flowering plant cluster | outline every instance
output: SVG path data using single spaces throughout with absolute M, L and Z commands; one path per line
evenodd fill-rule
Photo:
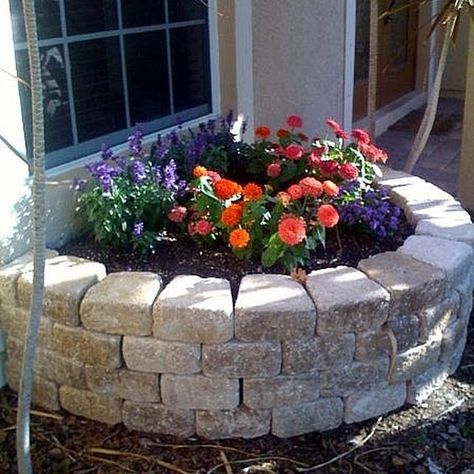
M 211 245 L 215 242 L 225 242 L 239 259 L 260 256 L 263 265 L 269 267 L 279 262 L 289 269 L 304 265 L 317 245 L 325 243 L 326 229 L 338 228 L 338 224 L 357 227 L 382 239 L 395 232 L 399 225 L 400 210 L 391 204 L 385 191 L 374 186 L 373 181 L 379 171 L 377 163 L 387 161 L 386 153 L 374 145 L 365 131 L 356 128 L 349 135 L 335 120 L 326 120 L 331 136 L 310 140 L 301 131 L 304 121 L 297 115 L 288 116 L 286 127 L 278 130 L 274 138 L 268 126 L 258 126 L 255 132 L 257 139 L 252 145 L 236 141 L 230 130 L 232 119 L 231 114 L 227 118 L 200 125 L 196 131 L 180 135 L 173 133 L 156 141 L 147 156 L 142 149 L 142 133 L 138 130 L 129 138 L 129 158 L 115 157 L 108 146 L 102 149 L 102 160 L 87 166 L 95 184 L 81 196 L 80 205 L 87 214 L 97 240 L 110 244 L 131 245 L 145 249 L 151 248 L 165 231 L 176 232 L 189 236 L 201 245 Z

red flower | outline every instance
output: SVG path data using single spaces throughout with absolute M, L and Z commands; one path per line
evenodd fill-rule
M 333 181 L 327 180 L 322 183 L 323 189 L 325 194 L 330 197 L 334 197 L 338 196 L 339 192 L 339 188 Z
M 357 179 L 359 172 L 357 167 L 352 163 L 345 163 L 340 166 L 340 167 L 338 171 L 340 177 L 345 180 L 350 181 Z
M 289 159 L 294 161 L 300 159 L 303 154 L 303 149 L 300 145 L 296 144 L 290 144 L 285 150 L 285 156 Z
M 282 138 L 286 137 L 290 135 L 290 132 L 288 130 L 284 129 L 279 129 L 276 134 L 278 138 Z
M 326 123 L 333 131 L 336 136 L 336 137 L 341 138 L 345 140 L 349 139 L 349 134 L 343 130 L 339 123 L 332 119 L 327 119 Z
M 260 186 L 254 183 L 250 183 L 243 187 L 243 195 L 246 200 L 251 201 L 258 200 L 264 195 Z
M 367 132 L 361 129 L 353 129 L 352 132 L 352 136 L 358 143 L 359 144 L 363 143 L 364 144 L 369 144 L 370 142 L 370 137 Z
M 233 181 L 226 179 L 221 179 L 214 183 L 214 188 L 216 195 L 220 199 L 225 200 L 229 199 L 233 196 L 240 191 L 240 186 Z
M 330 176 L 338 170 L 339 166 L 339 165 L 336 161 L 332 160 L 322 160 L 319 165 L 319 169 L 324 176 Z
M 306 235 L 306 226 L 304 220 L 296 216 L 292 215 L 287 215 L 282 217 L 278 226 L 278 235 L 283 242 L 288 245 L 292 246 L 296 245 L 300 243 L 305 239 Z
M 365 157 L 369 161 L 374 163 L 380 161 L 383 163 L 387 162 L 388 157 L 387 153 L 379 148 L 372 144 L 358 143 L 358 147 L 360 151 Z
M 265 126 L 258 126 L 255 130 L 255 135 L 263 140 L 264 140 L 270 136 L 271 135 L 271 131 L 269 127 Z
M 212 227 L 211 223 L 206 220 L 202 219 L 195 224 L 195 225 L 194 229 L 196 233 L 202 236 L 205 236 L 212 232 Z
M 236 229 L 231 232 L 229 236 L 229 244 L 234 248 L 245 248 L 248 244 L 250 240 L 250 236 L 248 232 L 244 229 Z
M 183 206 L 175 206 L 169 211 L 167 215 L 170 220 L 176 223 L 179 223 L 183 221 L 187 213 L 187 209 Z
M 339 219 L 339 215 L 335 207 L 330 204 L 324 204 L 319 207 L 317 213 L 317 217 L 319 222 L 325 227 L 329 228 L 333 227 L 338 224 Z
M 321 161 L 322 156 L 328 152 L 328 147 L 329 146 L 325 145 L 321 147 L 314 147 L 309 155 L 307 160 L 309 165 L 314 168 L 319 168 Z
M 291 201 L 292 197 L 287 192 L 281 191 L 276 195 L 276 199 L 282 203 L 285 207 L 289 205 Z
M 303 121 L 301 117 L 297 115 L 290 115 L 287 119 L 287 123 L 290 128 L 301 128 L 303 125 Z
M 315 198 L 320 197 L 323 192 L 323 186 L 321 182 L 312 177 L 306 177 L 300 180 L 299 185 L 302 191 L 305 196 L 309 196 Z
M 301 187 L 299 185 L 295 184 L 293 185 L 291 185 L 287 190 L 287 192 L 293 200 L 297 200 L 302 198 L 303 196 L 303 191 Z
M 221 222 L 228 227 L 234 227 L 241 221 L 243 209 L 241 204 L 232 204 L 223 210 L 221 217 Z
M 281 173 L 281 168 L 280 164 L 276 163 L 272 163 L 268 165 L 266 172 L 267 176 L 268 176 L 271 178 L 277 178 Z

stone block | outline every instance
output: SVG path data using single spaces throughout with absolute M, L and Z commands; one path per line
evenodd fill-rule
M 238 339 L 246 341 L 269 340 L 288 340 L 304 338 L 314 335 L 316 316 L 315 308 L 304 287 L 286 275 L 254 274 L 245 276 L 241 282 L 235 306 L 235 334 Z
M 441 345 L 441 351 L 440 362 L 448 362 L 456 355 L 456 350 L 461 342 L 465 340 L 467 329 L 466 322 L 461 319 L 458 319 L 452 323 L 445 329 Z
M 123 340 L 123 345 L 122 350 L 125 363 L 129 369 L 143 372 L 166 373 L 171 373 L 181 375 L 197 373 L 201 370 L 201 346 L 197 344 L 163 341 L 150 337 L 143 337 L 125 336 Z
M 426 183 L 426 181 L 416 176 L 397 170 L 390 168 L 387 166 L 381 165 L 383 166 L 379 166 L 383 174 L 382 177 L 376 177 L 375 180 L 377 184 L 390 188 L 394 188 L 399 186 L 416 185 L 420 185 Z
M 415 347 L 397 355 L 395 359 L 394 367 L 390 383 L 396 383 L 410 380 L 420 375 L 428 369 L 435 365 L 439 358 L 441 351 L 441 341 L 437 340 L 432 340 L 424 344 Z
M 445 281 L 443 271 L 426 262 L 421 261 L 399 252 L 385 252 L 361 261 L 357 267 L 370 278 L 382 285 L 390 293 L 391 301 L 390 314 L 391 318 L 404 314 L 413 314 L 419 309 L 427 304 L 433 304 L 439 301 L 443 297 L 445 290 Z
M 154 319 L 154 336 L 163 340 L 196 343 L 221 343 L 230 340 L 233 336 L 233 304 L 230 285 L 227 280 L 215 278 L 202 278 L 190 275 L 182 275 L 173 279 L 160 294 L 155 303 L 153 311 Z
M 355 360 L 367 361 L 385 356 L 389 356 L 392 352 L 392 345 L 387 328 L 384 326 L 381 330 L 362 333 L 357 334 L 356 340 Z
M 86 329 L 113 334 L 144 336 L 152 334 L 152 306 L 161 288 L 161 279 L 158 275 L 148 272 L 121 272 L 110 274 L 103 280 L 89 289 L 83 299 L 80 308 L 80 315 L 82 323 Z
M 473 304 L 474 296 L 473 292 L 474 278 L 474 269 L 471 269 L 471 274 L 466 276 L 462 282 L 455 289 L 459 296 L 460 300 L 460 305 L 458 315 L 459 319 L 468 320 L 473 308 Z
M 32 269 L 32 265 L 33 255 L 31 250 L 23 255 L 6 265 L 0 267 L 0 306 L 4 307 L 7 306 L 15 306 L 18 304 L 17 295 L 17 281 L 21 274 L 26 271 Z M 58 253 L 52 250 L 46 249 L 46 258 L 54 258 Z
M 320 374 L 320 390 L 321 396 L 327 397 L 338 396 L 348 396 L 355 392 L 368 390 L 379 385 L 383 382 L 387 381 L 387 377 L 389 366 L 389 357 L 384 357 L 368 361 L 357 361 L 347 365 L 341 369 L 322 371 Z
M 461 222 L 465 223 L 470 221 L 470 215 L 466 212 L 458 202 L 453 200 L 439 201 L 431 201 L 429 200 L 425 202 L 411 203 L 408 205 L 403 206 L 408 222 L 414 226 L 416 226 L 418 222 L 428 219 L 434 219 L 445 218 L 447 215 L 453 221 Z
M 415 230 L 415 234 L 432 236 L 450 240 L 462 242 L 474 247 L 474 225 L 470 221 L 468 222 L 458 221 L 450 219 L 449 214 L 445 217 L 443 217 L 428 219 L 424 219 L 418 222 Z
M 438 363 L 428 368 L 428 369 L 424 372 L 408 382 L 407 386 L 408 388 L 407 403 L 416 405 L 423 402 L 436 390 L 441 387 L 448 376 L 448 366 L 442 363 Z
M 102 369 L 94 367 L 86 367 L 86 375 L 88 388 L 93 392 L 106 395 L 115 398 L 124 399 L 141 402 L 157 402 L 160 400 L 159 387 L 159 378 L 158 374 L 152 374 L 121 369 L 110 371 L 105 371 Z
M 204 375 L 211 377 L 271 377 L 280 373 L 281 367 L 281 346 L 278 342 L 263 341 L 259 342 L 230 342 L 222 344 L 208 345 L 203 345 L 203 358 L 202 362 Z
M 340 266 L 336 268 L 330 268 L 312 272 L 308 277 L 306 287 L 317 308 L 317 334 L 322 335 L 345 332 L 361 332 L 378 329 L 388 319 L 389 302 L 390 298 L 388 292 L 361 272 L 353 268 Z
M 418 342 L 420 331 L 420 322 L 417 316 L 413 315 L 397 315 L 388 319 L 387 325 L 391 329 L 397 342 L 397 352 L 403 352 L 412 347 L 416 346 Z
M 356 393 L 350 396 L 345 399 L 344 420 L 345 423 L 354 423 L 362 421 L 385 414 L 400 407 L 405 403 L 407 396 L 407 388 L 405 383 L 390 385 L 365 392 Z
M 243 384 L 243 403 L 247 406 L 254 409 L 271 408 L 293 405 L 316 400 L 319 396 L 319 378 L 317 372 L 310 374 L 287 376 L 280 376 L 269 378 L 254 378 L 244 379 Z
M 66 326 L 56 323 L 53 328 L 53 343 L 54 349 L 63 355 L 73 360 L 89 365 L 98 366 L 107 369 L 112 369 L 119 368 L 122 362 L 120 349 L 121 341 L 121 337 L 117 336 L 88 331 L 80 327 L 72 327 Z
M 63 409 L 75 415 L 98 421 L 102 423 L 113 425 L 120 423 L 122 419 L 121 407 L 122 405 L 120 400 L 106 395 L 99 394 L 84 390 L 80 390 L 72 387 L 62 386 L 59 390 L 60 401 Z
M 54 321 L 70 325 L 79 325 L 79 306 L 83 296 L 90 287 L 105 277 L 106 271 L 103 264 L 86 260 L 79 257 L 59 256 L 47 260 L 45 268 L 45 288 L 43 314 Z M 18 278 L 17 288 L 19 303 L 26 308 L 30 306 L 32 290 L 33 271 L 27 271 Z
M 426 236 L 412 235 L 404 242 L 403 246 L 398 249 L 399 252 L 409 255 L 417 259 L 428 263 L 444 271 L 451 289 L 460 284 L 469 273 L 473 262 L 473 249 L 465 243 L 446 240 L 434 237 Z
M 167 407 L 161 404 L 155 403 L 140 403 L 129 401 L 125 401 L 123 405 L 123 422 L 126 427 L 131 430 L 142 431 L 170 435 L 185 438 L 191 436 L 195 433 L 195 412 L 191 410 L 184 410 Z
M 196 417 L 197 434 L 206 438 L 211 439 L 242 438 L 254 438 L 268 434 L 270 432 L 271 420 L 271 410 L 255 410 L 242 406 L 234 410 L 215 410 L 205 411 L 197 410 Z
M 294 374 L 311 372 L 315 370 L 328 370 L 345 366 L 353 360 L 355 349 L 355 335 L 350 333 L 345 334 L 337 334 L 320 337 L 316 337 L 302 340 L 286 341 L 282 342 L 282 374 Z
M 448 371 L 449 375 L 454 374 L 460 365 L 463 357 L 464 351 L 466 346 L 468 331 L 467 333 L 467 329 L 462 335 L 460 340 L 454 349 L 450 358 L 448 362 L 446 363 L 448 367 Z
M 223 409 L 232 409 L 238 406 L 239 402 L 239 379 L 223 379 L 209 378 L 202 375 L 175 375 L 165 374 L 161 376 L 161 394 L 163 402 L 167 406 L 179 408 L 208 410 Z
M 316 431 L 321 432 L 336 428 L 342 424 L 343 418 L 343 401 L 339 398 L 322 398 L 312 402 L 292 406 L 276 408 L 272 410 L 272 434 L 278 437 L 286 438 Z
M 456 202 L 452 196 L 431 183 L 424 182 L 424 183 L 417 182 L 417 183 L 395 188 L 391 190 L 390 196 L 393 203 L 404 208 L 408 205 L 420 203 L 428 203 L 443 202 L 454 203 Z
M 459 306 L 459 296 L 455 293 L 440 303 L 436 305 L 428 307 L 420 311 L 419 315 L 420 323 L 420 342 L 426 342 L 431 338 L 439 339 L 442 335 L 449 323 L 457 317 Z

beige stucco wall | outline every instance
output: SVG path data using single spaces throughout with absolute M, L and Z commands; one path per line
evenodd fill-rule
M 324 120 L 330 116 L 343 122 L 343 104 L 345 37 L 345 1 L 323 0 L 299 0 L 295 1 L 281 0 L 252 0 L 253 44 L 253 72 L 255 125 L 266 124 L 275 129 L 284 125 L 287 114 L 296 113 L 303 117 L 305 124 L 304 130 L 311 134 L 325 132 Z
M 467 57 L 469 33 L 469 23 L 470 21 L 468 9 L 466 7 L 461 15 L 460 20 L 456 43 L 451 45 L 447 61 L 442 84 L 442 95 L 448 97 L 463 98 L 465 91 Z

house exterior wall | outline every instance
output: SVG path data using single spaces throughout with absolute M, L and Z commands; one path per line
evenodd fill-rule
M 325 128 L 324 121 L 328 116 L 343 122 L 344 100 L 345 46 L 345 1 L 321 0 L 298 0 L 297 4 L 284 0 L 252 0 L 253 67 L 254 125 L 265 124 L 275 130 L 284 125 L 287 114 L 294 113 L 301 115 L 305 124 L 304 129 L 308 134 L 324 133 Z
M 0 265 L 7 263 L 28 250 L 31 245 L 30 233 L 31 219 L 31 207 L 28 166 L 9 149 L 4 143 L 0 140 L 0 169 L 3 182 L 0 188 Z M 52 247 L 59 246 L 80 232 L 83 223 L 78 219 L 75 211 L 77 202 L 72 183 L 73 178 L 84 176 L 84 166 L 89 157 L 47 171 L 47 244 Z M 219 63 L 220 110 L 225 114 L 230 109 L 236 109 L 236 77 L 235 54 L 234 1 L 226 0 L 217 0 L 217 11 L 212 10 L 210 15 L 217 14 L 217 24 Z M 17 81 L 0 71 L 0 134 L 21 153 L 25 155 L 25 145 Z M 9 2 L 0 2 L 0 68 L 16 75 L 16 69 L 9 8 Z M 125 146 L 118 146 L 116 151 L 125 150 Z

